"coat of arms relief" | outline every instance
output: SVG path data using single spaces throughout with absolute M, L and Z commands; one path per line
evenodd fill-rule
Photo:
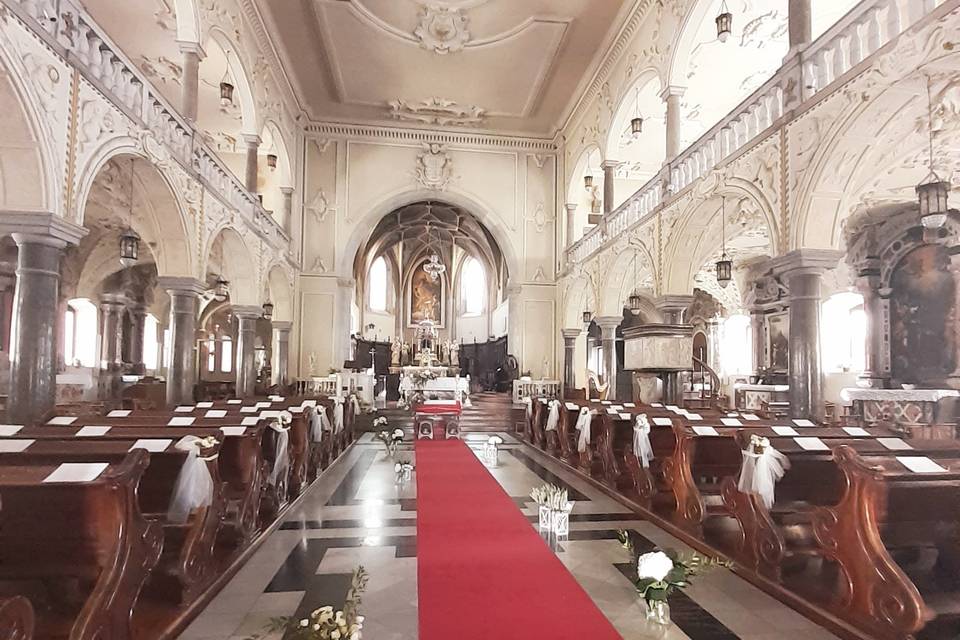
M 418 183 L 427 189 L 436 190 L 445 190 L 453 178 L 452 171 L 452 160 L 448 153 L 446 146 L 438 143 L 423 143 L 422 152 L 418 154 L 417 159 L 415 175 Z

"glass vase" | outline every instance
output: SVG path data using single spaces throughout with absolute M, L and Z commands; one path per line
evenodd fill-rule
M 646 603 L 646 617 L 647 621 L 660 625 L 670 625 L 670 610 L 669 603 L 665 600 L 648 600 Z

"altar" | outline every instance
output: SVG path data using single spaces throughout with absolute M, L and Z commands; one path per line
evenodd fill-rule
M 432 375 L 437 378 L 448 377 L 450 372 L 450 368 L 442 365 L 435 366 L 429 365 L 427 366 L 414 366 L 390 367 L 390 373 L 398 373 L 403 377 L 413 377 L 424 374 Z
M 409 402 L 414 392 L 420 392 L 428 397 L 453 399 L 465 401 L 469 393 L 469 375 L 467 378 L 444 376 L 431 379 L 417 379 L 413 374 L 409 375 L 401 375 L 399 389 L 401 397 Z

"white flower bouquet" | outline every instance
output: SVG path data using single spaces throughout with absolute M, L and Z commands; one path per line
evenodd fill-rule
M 568 500 L 568 491 L 552 484 L 545 484 L 532 490 L 530 496 L 539 507 L 539 528 L 560 536 L 569 535 L 569 516 L 574 506 L 574 502 Z
M 401 483 L 409 481 L 415 468 L 412 462 L 408 460 L 404 460 L 396 463 L 395 465 L 396 483 Z
M 499 453 L 498 446 L 503 444 L 503 440 L 500 436 L 494 435 L 489 437 L 482 451 L 482 458 L 484 463 L 490 466 L 498 466 L 499 462 Z
M 295 616 L 289 616 L 273 618 L 264 630 L 265 636 L 281 633 L 286 640 L 360 640 L 364 618 L 359 612 L 361 597 L 367 586 L 368 575 L 361 565 L 354 571 L 350 589 L 349 588 L 343 610 L 336 610 L 331 606 L 324 606 L 314 610 L 307 618 L 299 619 Z M 258 640 L 261 636 L 253 635 L 246 640 Z

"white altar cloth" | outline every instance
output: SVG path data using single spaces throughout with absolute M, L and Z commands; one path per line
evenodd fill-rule
M 469 394 L 469 382 L 467 378 L 453 377 L 441 377 L 435 379 L 426 381 L 422 388 L 425 393 L 432 393 L 461 394 L 465 396 Z M 415 390 L 421 390 L 414 383 L 412 376 L 401 376 L 399 390 L 402 395 L 408 395 Z
M 904 402 L 930 402 L 935 403 L 944 398 L 953 397 L 960 397 L 960 391 L 949 389 L 915 389 L 911 390 L 899 389 L 843 388 L 840 393 L 840 398 L 845 406 L 850 406 L 856 401 L 881 401 Z

